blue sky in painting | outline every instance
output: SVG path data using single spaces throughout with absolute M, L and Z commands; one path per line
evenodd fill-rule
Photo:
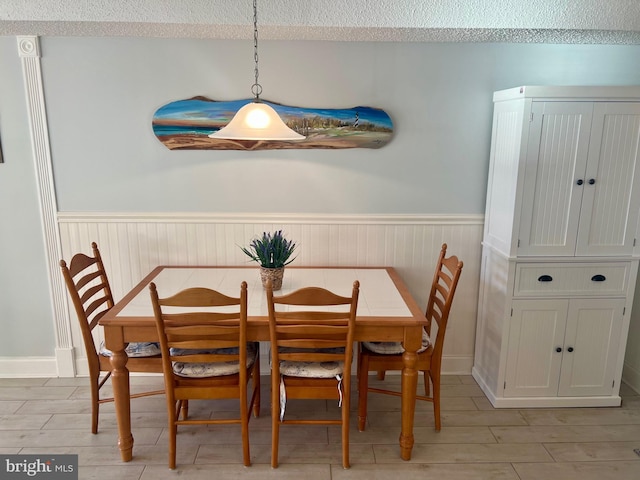
M 172 102 L 159 108 L 154 115 L 154 119 L 167 121 L 173 119 L 181 121 L 190 121 L 195 123 L 210 122 L 216 122 L 227 123 L 240 108 L 254 99 L 249 99 L 221 102 L 205 100 L 201 98 L 194 98 Z M 381 127 L 393 128 L 392 122 L 387 113 L 380 109 L 360 106 L 346 109 L 316 109 L 296 107 L 277 104 L 262 100 L 270 105 L 283 117 L 305 117 L 312 118 L 317 116 L 342 120 L 349 122 L 354 121 L 357 112 L 361 123 L 368 122 Z

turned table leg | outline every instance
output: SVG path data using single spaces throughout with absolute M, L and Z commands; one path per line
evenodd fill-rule
M 416 352 L 419 347 L 421 336 L 420 328 L 407 328 L 405 331 L 405 339 L 403 343 L 405 351 L 403 354 L 403 367 L 401 379 L 402 397 L 401 426 L 401 431 L 399 440 L 401 457 L 404 460 L 410 460 L 414 441 L 413 431 L 418 374 L 416 369 L 417 359 L 417 354 Z
M 121 457 L 124 462 L 128 462 L 132 460 L 133 438 L 131 431 L 130 400 L 129 372 L 126 366 L 128 357 L 124 350 L 125 346 L 123 343 L 120 350 L 112 350 L 111 364 L 112 366 L 112 376 L 111 376 L 119 435 L 118 445 L 121 453 Z

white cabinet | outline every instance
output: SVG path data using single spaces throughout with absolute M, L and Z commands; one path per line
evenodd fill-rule
M 615 386 L 615 366 L 618 354 L 625 299 L 545 299 L 541 300 L 514 300 L 507 352 L 507 366 L 504 389 L 504 397 L 533 396 L 612 396 Z
M 640 203 L 640 87 L 520 87 L 495 93 L 480 291 L 473 375 L 495 406 L 577 406 L 618 405 L 621 374 L 638 267 L 637 237 Z
M 517 256 L 541 255 L 631 255 L 636 230 L 637 214 L 640 197 L 637 193 L 640 174 L 636 169 L 640 131 L 640 103 L 624 102 L 564 102 L 543 101 L 531 103 L 529 131 L 523 192 L 523 204 Z

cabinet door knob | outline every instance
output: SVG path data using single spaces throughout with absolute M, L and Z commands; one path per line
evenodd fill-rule
M 582 179 L 578 179 L 576 182 L 577 185 L 583 185 L 584 181 Z
M 597 282 L 602 282 L 606 280 L 606 278 L 604 275 L 598 274 L 591 277 L 591 279 L 592 281 Z
M 562 352 L 562 348 L 561 347 L 557 347 L 556 349 L 556 353 L 557 351 L 558 353 Z
M 554 279 L 549 275 L 541 275 L 538 279 L 539 282 L 550 282 Z
M 595 183 L 595 179 L 591 178 L 591 180 L 590 178 L 588 182 L 589 184 L 590 185 L 594 185 Z
M 574 348 L 572 347 L 568 347 L 567 350 L 569 352 L 573 352 L 574 350 Z

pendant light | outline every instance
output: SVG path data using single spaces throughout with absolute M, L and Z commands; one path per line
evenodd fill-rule
M 230 122 L 223 128 L 209 135 L 212 138 L 239 140 L 298 140 L 306 138 L 287 126 L 272 107 L 261 101 L 260 96 L 262 88 L 258 81 L 258 41 L 257 18 L 257 0 L 253 0 L 254 47 L 255 73 L 255 82 L 252 86 L 251 90 L 254 96 L 254 100 L 240 108 Z

